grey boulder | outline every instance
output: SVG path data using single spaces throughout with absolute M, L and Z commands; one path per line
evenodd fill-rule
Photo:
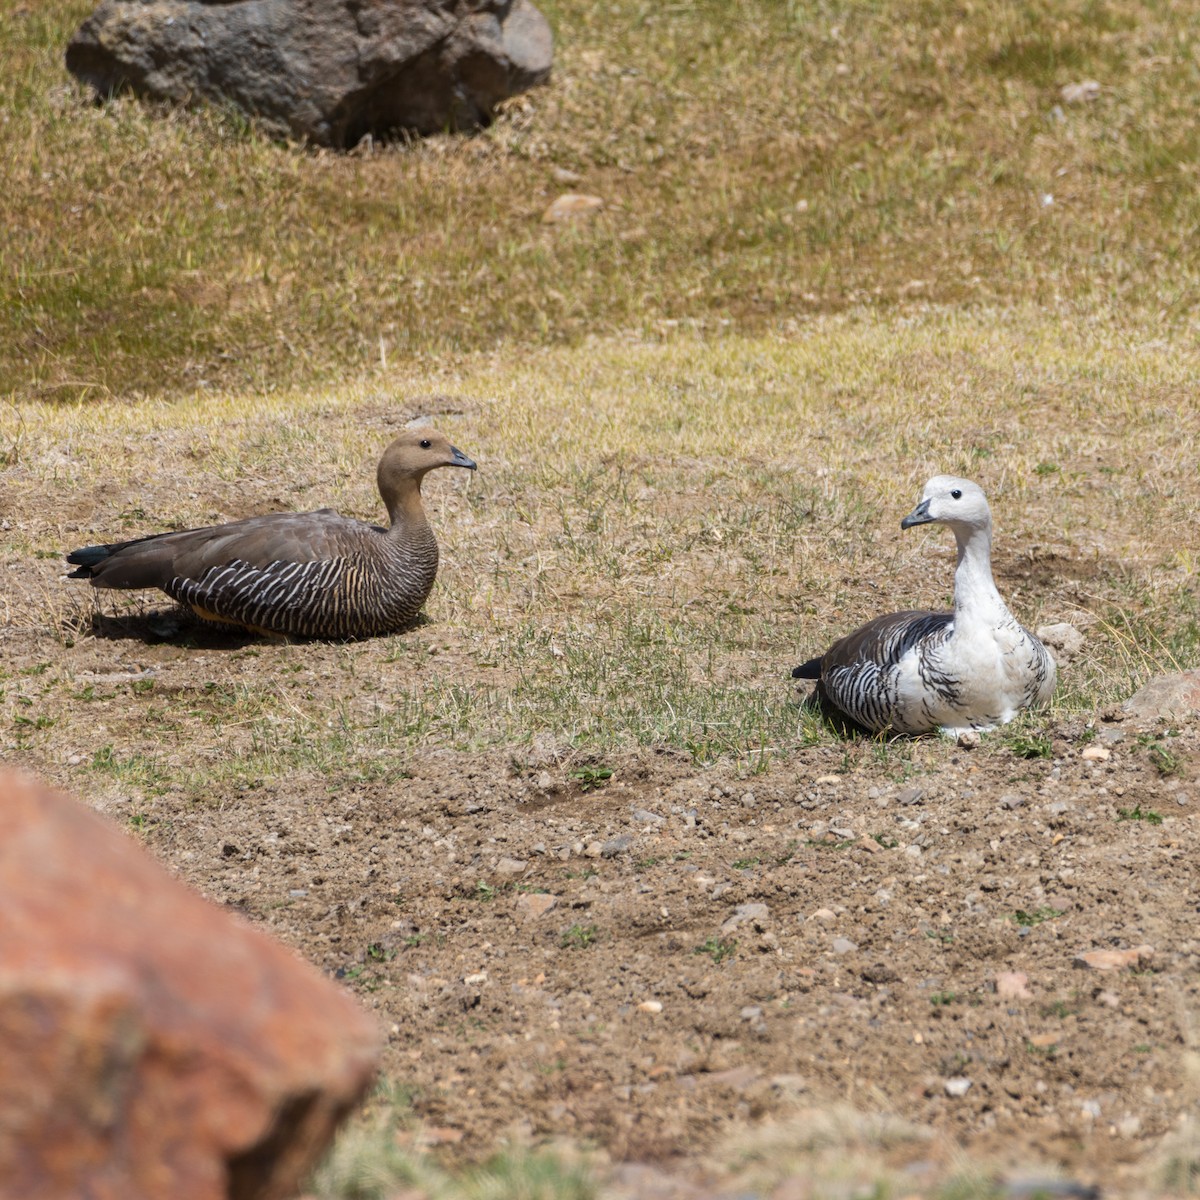
M 123 0 L 105 0 L 74 34 L 65 53 L 68 70 L 103 97 L 128 88 L 143 96 L 177 102 L 203 100 L 231 104 L 276 130 L 320 145 L 350 148 L 365 136 L 472 129 L 487 125 L 497 103 L 548 79 L 552 61 L 552 38 L 547 20 L 526 0 Z

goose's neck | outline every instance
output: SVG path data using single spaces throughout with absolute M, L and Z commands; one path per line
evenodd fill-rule
M 956 531 L 957 549 L 957 562 L 955 574 L 954 604 L 956 617 L 974 619 L 1006 616 L 1008 611 L 994 583 L 991 565 L 991 528 Z
M 406 481 L 405 485 L 397 489 L 392 495 L 384 497 L 388 510 L 390 521 L 390 536 L 402 539 L 429 528 L 422 500 L 419 481 Z

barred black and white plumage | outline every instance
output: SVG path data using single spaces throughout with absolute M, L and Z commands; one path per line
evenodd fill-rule
M 475 469 L 476 464 L 433 429 L 410 429 L 394 440 L 381 457 L 376 478 L 391 521 L 387 528 L 365 524 L 326 509 L 308 513 L 271 514 L 217 526 L 161 534 L 130 541 L 86 547 L 68 554 L 67 561 L 79 568 L 70 577 L 89 579 L 96 588 L 159 588 L 206 619 L 233 624 L 254 631 L 306 637 L 349 638 L 391 633 L 411 625 L 428 597 L 438 572 L 438 547 L 421 502 L 420 484 L 427 471 L 446 465 Z
M 992 517 L 982 490 L 969 481 L 949 476 L 931 478 L 916 509 L 900 523 L 903 528 L 931 522 L 947 523 L 955 533 L 958 551 L 954 612 L 907 611 L 878 617 L 837 642 L 822 655 L 794 668 L 793 677 L 816 680 L 819 699 L 867 730 L 914 734 L 935 731 L 954 734 L 970 729 L 987 729 L 1011 720 L 1022 709 L 1043 707 L 1050 702 L 1056 679 L 1055 662 L 1041 642 L 1014 619 L 995 587 L 990 562 Z

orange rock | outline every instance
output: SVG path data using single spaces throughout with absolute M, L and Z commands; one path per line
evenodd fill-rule
M 1154 950 L 1149 944 L 1133 948 L 1120 950 L 1100 949 L 1080 953 L 1076 955 L 1074 961 L 1076 965 L 1096 970 L 1114 970 L 1128 968 L 1136 968 L 1147 965 L 1153 959 Z
M 271 1200 L 293 1195 L 340 1121 L 372 1079 L 379 1042 L 374 1024 L 349 996 L 278 943 L 201 898 L 171 876 L 134 842 L 88 808 L 21 775 L 0 772 L 0 1170 L 0 1194 L 34 1200 L 86 1195 L 97 1200 Z

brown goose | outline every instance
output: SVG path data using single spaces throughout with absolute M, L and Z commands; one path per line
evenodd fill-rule
M 421 482 L 427 471 L 449 465 L 475 470 L 476 464 L 433 429 L 419 428 L 404 431 L 385 450 L 377 470 L 378 486 L 391 523 L 387 529 L 341 516 L 333 510 L 263 515 L 217 526 L 159 534 L 123 542 L 84 547 L 68 554 L 67 562 L 78 567 L 69 577 L 89 579 L 95 588 L 159 588 L 203 618 L 244 627 L 253 632 L 324 638 L 366 637 L 394 632 L 412 624 L 432 589 L 438 566 L 438 547 L 422 505 Z
M 953 736 L 970 729 L 985 730 L 1012 720 L 1021 709 L 1045 707 L 1050 701 L 1056 681 L 1055 662 L 1041 642 L 1015 620 L 995 587 L 991 567 L 992 519 L 985 495 L 974 482 L 951 476 L 937 476 L 927 482 L 921 502 L 901 523 L 902 529 L 933 522 L 948 525 L 956 535 L 957 555 L 953 612 L 906 611 L 878 617 L 838 641 L 826 653 L 793 669 L 793 677 L 816 680 L 818 697 L 865 729 L 913 734 L 938 731 Z

